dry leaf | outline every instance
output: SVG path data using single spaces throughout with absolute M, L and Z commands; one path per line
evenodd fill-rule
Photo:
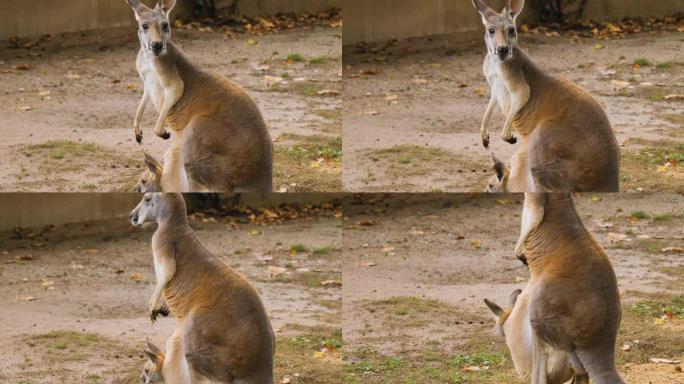
M 320 283 L 321 286 L 341 286 L 342 284 L 342 282 L 341 281 L 333 280 L 325 280 Z
M 15 108 L 17 112 L 18 111 L 22 112 L 26 111 L 29 111 L 33 109 L 33 107 L 29 106 L 19 106 Z
M 679 364 L 682 362 L 679 360 L 674 360 L 662 358 L 650 358 L 649 361 L 653 363 L 666 364 Z
M 130 275 L 130 280 L 138 282 L 143 281 L 143 275 L 140 273 L 134 273 Z
M 330 97 L 331 96 L 337 96 L 341 93 L 339 91 L 330 89 L 326 89 L 319 91 L 317 94 L 320 96 Z
M 273 278 L 278 276 L 286 272 L 287 270 L 286 268 L 282 267 L 272 266 L 268 266 L 268 270 L 270 278 Z
M 627 235 L 619 233 L 618 233 L 611 232 L 606 235 L 606 239 L 610 241 L 611 242 L 616 242 L 624 240 L 627 238 Z
M 661 249 L 661 252 L 666 253 L 676 253 L 674 254 L 680 253 L 684 253 L 684 248 L 678 247 L 666 247 Z

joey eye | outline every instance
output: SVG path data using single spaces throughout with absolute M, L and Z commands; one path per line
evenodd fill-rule
M 495 29 L 493 28 L 489 28 L 488 31 L 490 35 L 491 33 L 491 35 L 495 34 Z
M 144 30 L 148 30 L 149 28 L 149 24 L 145 23 L 146 24 L 142 24 L 142 27 Z
M 147 180 L 145 179 L 141 179 L 141 183 L 144 184 L 148 183 L 147 182 Z

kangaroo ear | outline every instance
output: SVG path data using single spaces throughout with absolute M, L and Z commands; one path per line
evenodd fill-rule
M 176 4 L 176 0 L 160 0 L 158 4 L 157 5 L 162 11 L 168 14 L 175 6 Z
M 509 15 L 514 21 L 522 11 L 524 6 L 524 0 L 508 0 L 508 3 L 505 9 L 505 13 Z
M 492 159 L 494 163 L 494 169 L 496 173 L 498 181 L 502 182 L 508 177 L 510 173 L 509 169 L 507 168 L 505 164 L 492 154 Z
M 483 23 L 487 23 L 486 22 L 489 17 L 497 15 L 497 13 L 488 6 L 484 1 L 480 0 L 472 0 L 472 2 L 474 6 L 480 14 L 482 18 Z
M 125 0 L 128 5 L 133 9 L 136 14 L 136 15 L 141 12 L 145 10 L 149 10 L 149 8 L 139 0 Z
M 496 304 L 492 302 L 487 299 L 484 299 L 485 304 L 486 304 L 493 313 L 498 317 L 500 317 L 504 312 L 504 310 Z
M 163 165 L 154 158 L 153 156 L 146 152 L 144 152 L 145 163 L 150 171 L 156 178 L 160 177 L 163 171 Z
M 517 301 L 518 296 L 522 293 L 522 291 L 521 289 L 517 289 L 511 293 L 510 298 L 509 297 L 511 307 L 514 307 Z

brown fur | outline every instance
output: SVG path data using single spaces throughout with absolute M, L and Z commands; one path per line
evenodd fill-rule
M 176 333 L 180 338 L 181 349 L 193 376 L 205 378 L 222 383 L 272 384 L 275 337 L 265 310 L 257 292 L 246 279 L 211 254 L 198 240 L 187 221 L 184 201 L 180 194 L 145 194 L 159 196 L 157 221 L 159 225 L 151 240 L 156 262 L 165 259 L 175 261 L 175 269 L 171 278 L 163 288 L 163 296 L 172 314 L 177 318 L 180 329 Z
M 489 81 L 503 81 L 506 85 L 506 91 L 491 84 L 493 96 L 486 112 L 482 130 L 483 144 L 488 145 L 486 127 L 496 95 L 506 92 L 506 100 L 498 101 L 505 114 L 512 115 L 512 129 L 518 133 L 519 148 L 513 159 L 507 183 L 497 188 L 504 192 L 618 192 L 620 155 L 617 140 L 607 116 L 600 104 L 588 92 L 563 77 L 547 73 L 536 65 L 526 52 L 517 46 L 517 33 L 507 34 L 509 30 L 515 27 L 515 18 L 522 8 L 522 0 L 509 5 L 499 15 L 480 0 L 472 0 L 482 17 L 484 24 L 495 33 L 484 36 L 489 50 L 483 66 Z M 504 57 L 498 57 L 492 52 L 494 46 L 505 47 L 512 53 Z M 510 136 L 505 128 L 502 137 L 513 144 L 517 139 Z M 518 103 L 522 108 L 511 108 Z
M 526 204 L 535 204 L 543 208 L 543 217 L 539 225 L 530 231 L 523 240 L 523 250 L 531 272 L 529 286 L 529 314 L 532 327 L 537 337 L 554 348 L 574 353 L 596 384 L 623 383 L 617 372 L 614 359 L 616 338 L 621 318 L 621 309 L 616 277 L 610 261 L 604 251 L 587 230 L 576 211 L 570 194 L 534 194 L 526 197 Z
M 137 113 L 134 125 L 138 142 L 142 142 L 142 131 L 139 126 L 141 117 L 146 105 L 152 101 L 160 114 L 155 130 L 156 134 L 165 139 L 170 138 L 170 134 L 164 130 L 164 124 L 168 124 L 175 134 L 183 153 L 178 158 L 179 165 L 185 168 L 191 192 L 271 192 L 273 152 L 271 137 L 256 102 L 239 86 L 216 73 L 192 63 L 179 48 L 170 41 L 171 33 L 168 20 L 170 9 L 175 5 L 175 1 L 163 1 L 153 9 L 148 8 L 137 0 L 127 0 L 138 18 L 141 46 L 137 61 L 137 68 L 145 84 L 145 91 Z M 157 52 L 151 47 L 156 44 L 163 48 Z M 181 174 L 176 170 L 168 170 L 173 175 Z
M 273 158 L 272 141 L 257 105 L 242 89 L 230 81 L 205 69 L 194 66 L 176 46 L 169 42 L 167 56 L 161 58 L 163 65 L 176 67 L 185 85 L 183 95 L 171 110 L 167 119 L 168 125 L 180 136 L 176 139 L 182 141 L 183 159 L 190 183 L 190 190 L 257 192 L 272 192 L 272 162 Z

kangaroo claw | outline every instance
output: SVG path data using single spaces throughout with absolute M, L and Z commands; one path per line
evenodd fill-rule
M 136 140 L 138 144 L 142 144 L 142 140 L 143 138 L 142 134 L 136 134 Z
M 162 132 L 164 133 L 158 134 L 158 136 L 164 140 L 166 140 L 170 139 L 171 136 L 169 132 L 167 131 Z
M 517 138 L 514 136 L 509 137 L 511 138 L 505 139 L 503 140 L 507 142 L 509 142 L 507 143 L 513 144 L 517 143 Z
M 489 137 L 487 137 L 482 139 L 482 143 L 484 147 L 484 148 L 488 149 L 489 147 L 490 141 Z

